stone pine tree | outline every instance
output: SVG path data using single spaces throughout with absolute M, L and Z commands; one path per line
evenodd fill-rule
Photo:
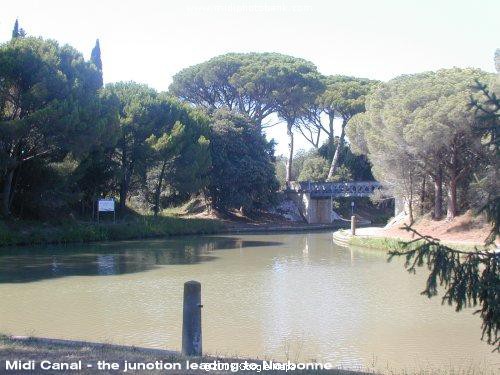
M 381 85 L 368 97 L 366 114 L 350 121 L 346 129 L 351 145 L 359 151 L 365 152 L 372 164 L 375 177 L 391 189 L 393 194 L 405 200 L 410 211 L 412 202 L 418 198 L 414 195 L 416 186 L 421 186 L 423 177 L 434 180 L 434 219 L 441 219 L 443 200 L 442 196 L 445 189 L 448 196 L 447 203 L 447 216 L 451 219 L 456 216 L 460 207 L 467 203 L 462 193 L 468 188 L 471 173 L 484 158 L 480 145 L 481 139 L 474 134 L 474 124 L 478 121 L 468 107 L 471 95 L 476 96 L 472 87 L 476 80 L 489 80 L 490 75 L 477 69 L 461 69 L 455 68 L 398 77 Z
M 392 251 L 390 256 L 405 256 L 407 269 L 413 273 L 420 266 L 427 267 L 429 274 L 423 294 L 429 297 L 436 296 L 439 284 L 444 290 L 442 302 L 455 306 L 456 312 L 468 307 L 477 307 L 476 313 L 482 318 L 482 338 L 492 345 L 496 351 L 500 351 L 500 338 L 499 334 L 500 324 L 500 253 L 495 250 L 495 242 L 499 235 L 500 209 L 500 201 L 497 182 L 499 157 L 500 101 L 495 92 L 500 76 L 500 64 L 497 63 L 497 74 L 492 90 L 478 80 L 475 90 L 482 95 L 477 97 L 471 96 L 470 105 L 476 120 L 473 124 L 474 134 L 480 138 L 486 164 L 477 173 L 478 184 L 483 188 L 483 200 L 480 205 L 480 211 L 485 212 L 492 229 L 485 243 L 486 247 L 482 250 L 476 248 L 475 251 L 461 251 L 444 245 L 432 237 L 421 235 L 410 227 L 406 228 L 418 236 L 416 240 L 404 245 L 402 250 Z M 500 60 L 500 53 L 497 51 L 498 61 Z
M 100 44 L 99 39 L 96 39 L 96 42 L 94 48 L 92 49 L 91 56 L 91 61 L 96 67 L 100 73 L 101 77 L 101 86 L 103 85 L 102 72 L 102 64 L 101 55 Z
M 365 111 L 365 101 L 366 97 L 378 83 L 367 79 L 341 76 L 334 76 L 327 79 L 327 85 L 328 89 L 322 96 L 322 102 L 325 107 L 335 112 L 335 116 L 341 118 L 342 122 L 341 129 L 341 133 L 337 143 L 328 174 L 327 179 L 331 180 L 336 173 L 340 163 L 340 157 L 345 140 L 345 131 L 348 121 L 355 115 Z

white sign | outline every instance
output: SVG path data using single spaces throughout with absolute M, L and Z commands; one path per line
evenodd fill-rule
M 115 210 L 115 203 L 113 199 L 105 199 L 103 200 L 99 200 L 98 203 L 98 211 L 101 212 L 114 212 Z

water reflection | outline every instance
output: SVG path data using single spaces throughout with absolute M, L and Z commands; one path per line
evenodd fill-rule
M 0 283 L 22 283 L 68 276 L 103 276 L 147 271 L 158 266 L 167 265 L 179 265 L 194 264 L 212 261 L 217 259 L 216 250 L 233 249 L 252 247 L 262 247 L 279 246 L 281 242 L 245 240 L 237 238 L 217 237 L 188 237 L 186 238 L 143 242 L 135 241 L 74 246 L 55 246 L 31 248 L 11 248 L 0 250 Z

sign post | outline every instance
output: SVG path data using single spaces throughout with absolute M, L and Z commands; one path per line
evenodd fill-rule
M 355 204 L 354 201 L 351 201 L 351 216 L 354 215 L 354 208 Z
M 98 201 L 97 220 L 98 224 L 100 220 L 100 212 L 113 212 L 113 222 L 116 222 L 115 206 L 115 202 L 114 199 L 99 199 Z

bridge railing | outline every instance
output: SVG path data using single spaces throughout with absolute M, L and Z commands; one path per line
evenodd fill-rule
M 306 181 L 300 182 L 294 181 L 289 184 L 289 190 L 304 193 L 309 193 L 313 197 L 363 197 L 372 195 L 376 190 L 381 189 L 381 183 L 374 181 L 342 182 L 320 182 Z

